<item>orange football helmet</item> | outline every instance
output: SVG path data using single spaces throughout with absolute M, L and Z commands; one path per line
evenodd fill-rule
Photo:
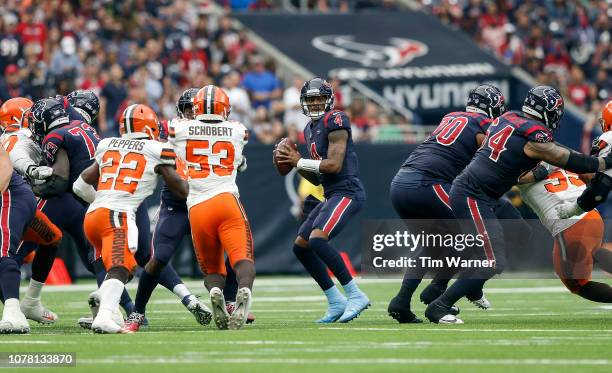
M 0 107 L 0 127 L 5 130 L 10 130 L 9 128 L 16 130 L 22 128 L 28 128 L 29 124 L 27 118 L 27 114 L 34 103 L 29 99 L 22 97 L 15 97 L 17 98 L 12 98 L 3 103 Z
M 611 100 L 606 103 L 602 109 L 600 122 L 603 132 L 607 132 L 611 130 L 612 130 L 612 100 Z
M 156 114 L 151 108 L 146 105 L 140 104 L 134 104 L 127 107 L 123 112 L 120 119 L 119 130 L 122 137 L 132 139 L 147 137 L 153 140 L 158 140 L 160 124 Z
M 196 120 L 226 120 L 230 113 L 231 108 L 228 95 L 222 88 L 212 85 L 207 85 L 199 90 L 193 100 L 193 109 Z

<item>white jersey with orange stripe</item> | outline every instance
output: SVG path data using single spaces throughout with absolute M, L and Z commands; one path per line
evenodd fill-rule
M 42 151 L 40 147 L 31 137 L 32 135 L 30 129 L 22 128 L 16 131 L 6 132 L 0 136 L 0 142 L 5 149 L 9 154 L 9 156 L 15 170 L 23 176 L 26 176 L 27 171 L 30 166 L 40 166 L 43 162 Z
M 173 121 L 169 123 L 168 138 L 178 156 L 186 162 L 188 182 L 190 189 L 187 201 L 188 208 L 209 199 L 219 194 L 227 192 L 239 196 L 236 178 L 238 169 L 245 161 L 243 150 L 248 141 L 248 129 L 242 124 L 235 121 L 206 121 L 190 120 Z
M 570 201 L 573 202 L 579 197 L 586 188 L 585 184 L 576 174 L 548 164 L 544 164 L 550 171 L 547 178 L 538 182 L 518 186 L 522 199 L 538 216 L 543 225 L 555 236 L 578 222 L 587 213 L 568 219 L 561 219 L 556 211 L 556 207 Z
M 89 206 L 88 213 L 102 207 L 121 212 L 135 212 L 144 199 L 154 192 L 158 181 L 158 175 L 155 168 L 159 165 L 174 165 L 176 156 L 171 147 L 157 141 L 145 139 L 106 138 L 99 143 L 95 154 L 95 159 L 99 166 L 99 180 L 94 202 Z

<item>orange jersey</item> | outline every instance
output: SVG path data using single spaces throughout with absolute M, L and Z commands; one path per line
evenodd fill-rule
M 194 120 L 174 120 L 169 123 L 168 138 L 178 156 L 186 162 L 187 176 L 190 189 L 186 204 L 189 208 L 222 193 L 230 193 L 238 196 L 239 192 L 236 183 L 237 170 L 244 160 L 243 150 L 248 138 L 248 130 L 241 123 L 233 121 L 211 122 L 205 122 Z

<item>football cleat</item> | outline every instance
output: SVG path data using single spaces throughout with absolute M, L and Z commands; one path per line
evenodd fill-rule
M 93 322 L 91 326 L 91 330 L 95 333 L 102 334 L 115 334 L 122 333 L 124 329 L 114 321 L 112 319 L 96 317 Z M 129 333 L 131 331 L 126 331 L 124 332 Z
M 229 315 L 230 313 L 230 316 L 233 312 L 235 306 L 235 302 L 227 302 L 226 305 L 226 309 Z M 255 319 L 254 315 L 250 312 L 249 312 L 247 317 L 246 324 L 250 324 L 254 323 Z
M 251 305 L 251 301 L 252 295 L 250 289 L 244 287 L 239 289 L 236 296 L 236 300 L 234 309 L 229 319 L 229 329 L 233 330 L 237 330 L 241 328 L 246 322 Z
M 443 305 L 436 300 L 428 305 L 425 311 L 425 315 L 430 321 L 434 323 L 453 324 L 463 324 L 463 321 L 452 314 L 451 308 Z
M 91 330 L 91 326 L 93 322 L 93 317 L 89 316 L 87 317 L 85 317 L 79 318 L 77 322 L 79 326 L 80 326 L 85 329 L 90 330 Z
M 338 296 L 340 297 L 335 297 L 333 301 L 328 304 L 328 309 L 325 315 L 320 319 L 315 322 L 319 323 L 332 323 L 337 321 L 344 313 L 346 309 L 348 301 L 346 297 L 342 296 Z
M 2 315 L 2 320 L 0 320 L 0 334 L 22 334 L 29 333 L 30 331 L 29 323 L 24 315 L 20 310 L 18 300 L 14 299 L 9 299 L 5 304 Z
M 349 296 L 346 308 L 343 314 L 337 321 L 341 323 L 345 323 L 350 321 L 356 318 L 366 309 L 370 307 L 370 301 L 366 294 L 361 291 L 357 291 Z
M 477 307 L 485 310 L 491 307 L 491 304 L 485 296 L 484 293 L 481 298 L 476 300 L 471 300 L 469 301 Z
M 43 306 L 40 299 L 31 298 L 26 296 L 20 303 L 20 308 L 26 318 L 37 322 L 43 324 L 53 324 L 58 320 L 58 316 L 53 312 Z
M 215 287 L 210 290 L 210 297 L 213 315 L 213 319 L 218 328 L 223 330 L 228 329 L 229 325 L 229 320 L 230 316 L 226 309 L 225 302 L 222 290 L 217 287 Z
M 396 320 L 401 324 L 406 323 L 422 323 L 423 321 L 416 316 L 410 309 L 409 307 L 402 306 L 402 301 L 397 296 L 390 301 L 388 308 L 388 312 L 389 316 Z
M 197 322 L 202 325 L 207 325 L 211 322 L 212 318 L 212 314 L 209 308 L 202 302 L 194 296 L 192 298 L 186 306 L 186 307 L 194 316 Z
M 132 312 L 124 323 L 123 328 L 125 332 L 130 332 L 132 333 L 137 332 L 142 325 L 145 318 L 144 314 L 143 314 L 136 312 Z

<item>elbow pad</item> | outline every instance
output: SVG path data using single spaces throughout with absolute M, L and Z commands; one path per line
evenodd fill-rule
M 565 166 L 563 168 L 569 171 L 576 173 L 593 173 L 599 171 L 599 158 L 585 155 L 571 151 Z
M 607 199 L 609 193 L 612 188 L 612 177 L 609 176 L 601 172 L 598 172 L 593 179 L 590 184 L 577 200 L 577 205 L 585 211 L 591 211 L 601 203 Z
M 47 181 L 41 184 L 35 185 L 31 188 L 36 196 L 43 198 L 49 198 L 60 194 L 66 191 L 68 187 L 68 180 L 58 176 L 59 175 L 52 175 Z
M 74 183 L 72 189 L 74 193 L 84 201 L 90 204 L 94 201 L 96 192 L 95 188 L 91 185 L 84 181 L 82 177 L 80 176 Z

